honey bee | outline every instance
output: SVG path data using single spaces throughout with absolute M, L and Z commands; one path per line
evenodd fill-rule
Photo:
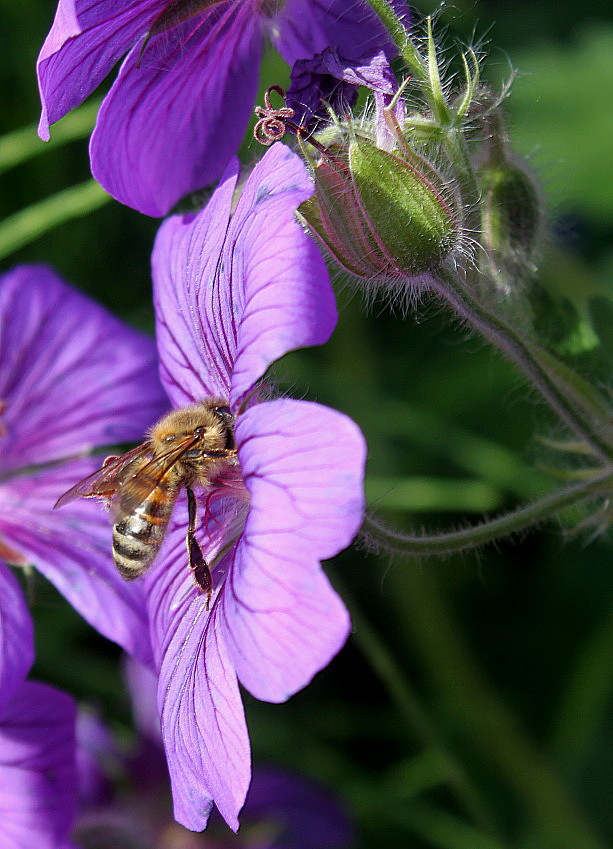
M 225 402 L 219 399 L 208 399 L 188 407 L 172 411 L 160 419 L 150 430 L 146 441 L 123 455 L 107 457 L 100 469 L 74 486 L 57 500 L 56 508 L 80 497 L 98 497 L 110 505 L 115 522 L 113 528 L 113 558 L 119 573 L 127 580 L 133 580 L 143 574 L 155 560 L 165 535 L 178 493 L 185 486 L 188 500 L 188 527 L 186 537 L 188 561 L 196 586 L 207 595 L 207 608 L 212 591 L 212 575 L 195 536 L 197 513 L 197 503 L 192 487 L 211 488 L 214 478 L 238 460 L 234 438 L 234 418 Z

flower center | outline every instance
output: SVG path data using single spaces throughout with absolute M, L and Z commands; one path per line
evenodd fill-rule
M 270 19 L 274 18 L 281 11 L 285 4 L 286 0 L 259 0 L 258 4 L 260 13 L 264 17 Z
M 0 560 L 1 560 L 10 565 L 19 567 L 23 567 L 27 566 L 29 562 L 25 556 L 11 548 L 0 536 Z

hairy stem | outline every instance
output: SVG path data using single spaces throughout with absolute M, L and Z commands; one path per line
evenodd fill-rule
M 411 73 L 415 79 L 422 83 L 428 84 L 428 70 L 421 55 L 411 40 L 404 25 L 389 2 L 385 0 L 366 0 L 381 20 L 388 32 L 392 40 L 398 48 L 399 53 L 405 61 Z
M 604 433 L 611 428 L 604 415 L 604 408 L 599 410 L 591 397 L 578 389 L 580 379 L 574 376 L 567 367 L 561 364 L 558 373 L 547 365 L 556 362 L 552 356 L 539 350 L 521 337 L 517 331 L 483 307 L 465 288 L 460 286 L 450 273 L 440 272 L 440 280 L 433 280 L 433 290 L 451 306 L 456 313 L 466 320 L 490 342 L 498 348 L 521 369 L 551 407 L 577 436 L 590 447 L 596 456 L 607 461 L 613 460 L 613 446 Z
M 609 468 L 606 472 L 588 481 L 583 481 L 566 489 L 552 493 L 533 503 L 475 526 L 441 534 L 406 534 L 395 531 L 372 514 L 367 514 L 362 530 L 367 549 L 378 551 L 383 550 L 411 556 L 427 556 L 451 554 L 492 542 L 510 534 L 522 532 L 538 523 L 554 517 L 565 509 L 608 490 L 613 484 L 613 471 Z

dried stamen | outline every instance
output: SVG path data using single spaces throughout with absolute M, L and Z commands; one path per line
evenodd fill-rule
M 286 92 L 278 85 L 272 85 L 266 90 L 264 97 L 265 107 L 256 106 L 255 113 L 259 119 L 254 128 L 254 139 L 265 146 L 270 146 L 273 142 L 281 140 L 287 131 L 288 126 L 296 131 L 301 129 L 288 119 L 294 118 L 294 110 L 286 106 L 276 109 L 271 105 L 270 96 L 272 91 L 276 92 L 284 101 Z
M 276 109 L 271 105 L 270 94 L 273 90 L 285 101 L 285 93 L 280 85 L 271 85 L 264 94 L 265 107 L 256 106 L 255 113 L 259 119 L 255 125 L 253 134 L 256 141 L 263 145 L 268 146 L 282 139 L 289 129 L 299 138 L 306 140 L 322 154 L 326 157 L 327 151 L 319 142 L 308 136 L 306 128 L 299 125 L 291 120 L 294 116 L 294 110 L 286 106 Z

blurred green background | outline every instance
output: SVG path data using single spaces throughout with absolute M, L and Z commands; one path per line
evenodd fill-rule
M 602 849 L 613 844 L 613 736 L 611 684 L 613 661 L 613 575 L 610 544 L 570 536 L 554 526 L 474 555 L 434 562 L 409 562 L 348 550 L 328 569 L 354 616 L 354 631 L 344 652 L 306 689 L 285 706 L 266 705 L 245 697 L 256 762 L 279 763 L 323 781 L 338 792 L 356 821 L 358 849 L 504 849 Z M 388 519 L 405 528 L 457 527 L 487 512 L 506 509 L 547 488 L 538 436 L 552 435 L 556 428 L 510 366 L 477 339 L 450 325 L 445 310 L 426 300 L 412 316 L 393 315 L 382 303 L 364 313 L 360 296 L 340 286 L 342 317 L 331 344 L 288 356 L 274 372 L 283 388 L 344 410 L 362 426 L 369 440 L 369 497 Z M 457 0 L 451 8 L 423 2 L 418 12 L 437 12 L 448 45 L 470 41 L 488 50 L 487 75 L 497 87 L 517 70 L 508 108 L 512 137 L 542 181 L 550 212 L 550 232 L 535 293 L 551 345 L 579 366 L 592 367 L 608 387 L 613 348 L 610 305 L 613 271 L 613 16 L 609 0 L 484 2 Z M 0 1 L 0 258 L 3 270 L 21 262 L 45 262 L 128 321 L 151 332 L 149 254 L 158 223 L 110 201 L 89 184 L 86 135 L 94 115 L 88 107 L 58 125 L 49 146 L 37 141 L 38 104 L 33 63 L 55 12 L 51 0 Z M 129 709 L 117 668 L 118 651 L 86 627 L 57 594 L 36 577 L 32 593 L 39 645 L 35 674 L 100 707 L 119 734 L 129 736 Z M 271 60 L 264 83 L 283 82 L 284 70 Z M 243 149 L 246 162 L 258 155 L 253 142 Z

